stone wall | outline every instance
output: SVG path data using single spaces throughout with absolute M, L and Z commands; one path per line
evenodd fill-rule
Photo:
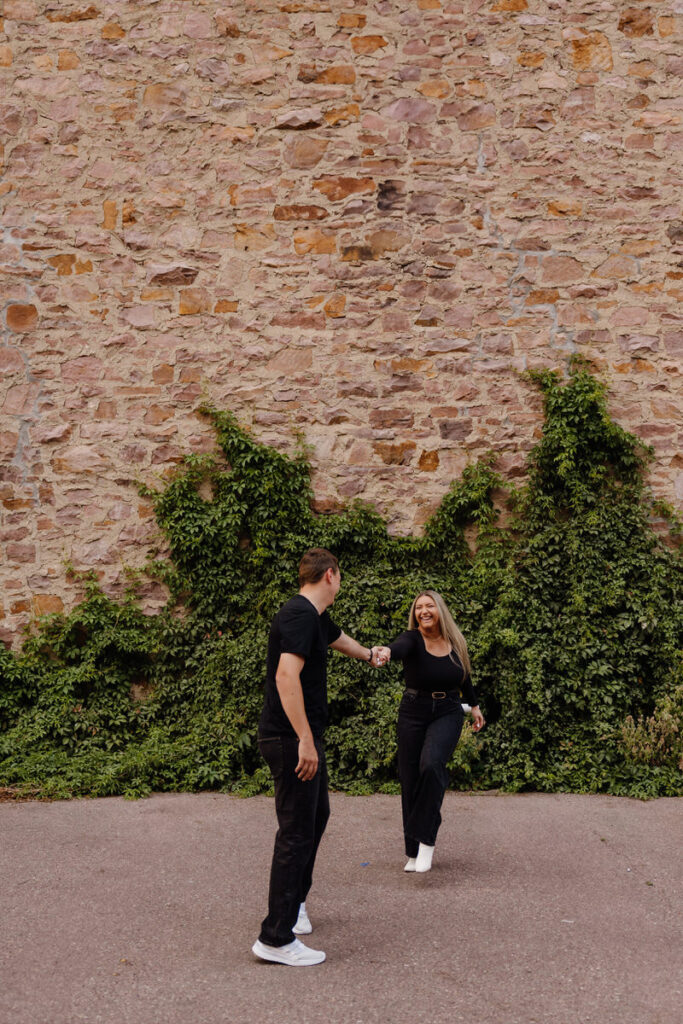
M 669 500 L 683 497 L 683 458 L 680 453 L 683 251 L 680 166 L 683 3 L 671 1 L 512 0 L 245 0 L 240 3 L 5 0 L 0 40 L 3 229 L 0 260 L 3 287 L 0 362 L 5 384 L 0 400 L 2 637 L 9 640 L 30 615 L 67 606 L 74 600 L 61 561 L 97 569 L 107 586 L 115 587 L 124 564 L 141 565 L 157 534 L 149 505 L 138 497 L 134 480 L 156 481 L 188 452 L 213 446 L 212 432 L 195 412 L 203 396 L 234 412 L 263 439 L 289 447 L 296 429 L 314 446 L 315 490 L 321 510 L 356 495 L 376 503 L 399 532 L 418 529 L 465 463 L 494 448 L 501 472 L 519 477 L 540 425 L 540 399 L 518 373 L 528 367 L 562 367 L 573 351 L 589 357 L 609 382 L 612 413 L 656 448 L 653 490 Z

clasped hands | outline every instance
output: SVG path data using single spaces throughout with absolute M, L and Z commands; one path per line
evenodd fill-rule
M 372 655 L 371 664 L 375 667 L 382 667 L 389 663 L 391 659 L 391 651 L 389 647 L 377 645 L 371 648 Z

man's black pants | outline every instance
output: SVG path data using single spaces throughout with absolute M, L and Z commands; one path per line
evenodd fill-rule
M 419 842 L 434 847 L 441 820 L 440 810 L 448 780 L 447 764 L 453 754 L 461 733 L 464 715 L 459 696 L 454 695 L 439 699 L 432 698 L 430 694 L 416 694 L 404 693 L 399 709 L 397 735 L 398 741 L 398 764 L 401 787 L 405 851 L 408 857 L 417 857 Z
M 259 738 L 259 750 L 273 774 L 276 812 L 279 827 L 276 835 L 270 878 L 268 916 L 264 919 L 259 939 L 264 943 L 273 946 L 283 946 L 295 938 L 292 929 L 296 922 L 300 903 L 304 902 L 311 886 L 315 857 L 330 814 L 327 771 L 323 745 L 318 738 L 315 742 L 319 757 L 318 769 L 313 779 L 303 782 L 294 774 L 299 756 L 298 752 L 299 740 L 295 737 L 280 736 L 271 738 Z

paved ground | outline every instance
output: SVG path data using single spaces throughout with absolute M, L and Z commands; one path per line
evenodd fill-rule
M 10 1024 L 404 1024 L 680 1024 L 683 1001 L 681 903 L 683 801 L 637 802 L 623 799 L 559 795 L 448 794 L 433 871 L 423 876 L 403 874 L 398 797 L 332 797 L 333 816 L 321 849 L 309 910 L 316 930 L 309 943 L 328 952 L 324 965 L 296 970 L 256 961 L 249 952 L 263 914 L 274 825 L 272 800 L 205 795 L 159 795 L 137 802 L 111 799 L 57 803 L 0 803 L 0 922 L 0 1023 Z

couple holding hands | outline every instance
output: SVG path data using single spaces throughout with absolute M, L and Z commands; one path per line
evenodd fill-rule
M 259 725 L 259 750 L 272 771 L 278 824 L 270 876 L 268 912 L 252 950 L 260 959 L 293 966 L 313 965 L 323 961 L 326 953 L 306 947 L 296 936 L 313 931 L 305 906 L 317 850 L 329 817 L 328 778 L 322 739 L 327 719 L 327 647 L 380 668 L 392 659 L 402 661 L 405 686 L 398 713 L 398 758 L 407 872 L 429 871 L 441 817 L 440 810 L 448 778 L 447 765 L 459 739 L 464 719 L 463 700 L 471 706 L 475 732 L 485 725 L 470 678 L 470 664 L 465 641 L 439 593 L 423 590 L 411 604 L 408 629 L 389 645 L 367 648 L 344 633 L 332 620 L 327 610 L 333 603 L 342 581 L 336 557 L 324 548 L 312 548 L 304 554 L 299 567 L 299 592 L 282 606 L 272 622 L 268 644 L 264 706 Z

